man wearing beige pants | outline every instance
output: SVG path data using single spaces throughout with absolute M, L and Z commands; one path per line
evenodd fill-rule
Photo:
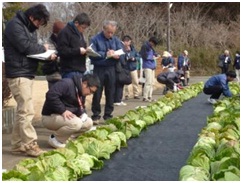
M 13 128 L 11 142 L 11 149 L 12 153 L 21 153 L 36 157 L 46 152 L 39 148 L 37 141 L 37 135 L 32 123 L 34 115 L 33 101 L 32 96 L 33 82 L 38 66 L 38 60 L 32 59 L 26 55 L 37 54 L 45 52 L 48 48 L 48 44 L 42 45 L 38 44 L 36 29 L 42 26 L 46 26 L 49 19 L 49 13 L 43 4 L 38 4 L 29 8 L 24 12 L 18 11 L 13 19 L 8 22 L 4 34 L 5 65 L 6 77 L 12 94 L 17 104 L 16 119 L 13 125 Z
M 43 126 L 50 130 L 54 133 L 50 135 L 48 141 L 49 145 L 55 148 L 60 148 L 65 147 L 66 140 L 69 138 L 74 138 L 91 129 L 93 125 L 93 120 L 86 115 L 85 108 L 83 98 L 88 95 L 94 94 L 100 85 L 99 78 L 95 75 L 89 74 L 85 74 L 82 78 L 78 75 L 74 75 L 73 78 L 65 78 L 59 81 L 52 86 L 49 90 L 46 95 L 46 99 L 42 111 L 42 120 Z

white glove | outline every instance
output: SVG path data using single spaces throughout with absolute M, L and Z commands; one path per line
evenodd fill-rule
M 82 122 L 86 122 L 88 117 L 89 116 L 85 113 L 83 113 L 80 118 L 82 121 Z
M 177 90 L 177 85 L 175 83 L 173 87 L 174 92 L 178 91 Z

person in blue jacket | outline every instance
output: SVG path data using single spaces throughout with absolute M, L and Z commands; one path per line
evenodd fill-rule
M 94 124 L 99 124 L 101 116 L 100 117 L 101 111 L 101 106 L 100 104 L 102 96 L 103 90 L 105 90 L 104 95 L 105 93 L 105 106 L 103 118 L 105 120 L 112 118 L 112 113 L 114 109 L 114 97 L 116 77 L 116 72 L 115 68 L 116 64 L 120 59 L 120 56 L 113 53 L 118 50 L 122 49 L 121 41 L 114 35 L 117 29 L 117 22 L 115 21 L 105 20 L 103 26 L 103 31 L 99 33 L 92 38 L 91 39 L 91 43 L 93 50 L 100 54 L 102 57 L 90 57 L 91 62 L 94 66 L 93 73 L 99 77 L 100 81 L 100 86 L 95 94 L 94 94 L 92 102 L 92 110 L 93 114 L 92 117 Z
M 235 71 L 229 71 L 225 74 L 223 74 L 215 75 L 208 79 L 208 80 L 205 84 L 203 90 L 204 93 L 211 96 L 212 97 L 208 98 L 208 102 L 215 104 L 219 98 L 222 93 L 223 93 L 223 95 L 227 97 L 231 97 L 232 95 L 232 94 L 229 88 L 228 83 L 229 82 L 233 81 L 236 76 L 236 75 Z
M 153 87 L 155 80 L 155 75 L 156 63 L 155 59 L 160 56 L 155 52 L 154 48 L 158 43 L 158 41 L 156 37 L 152 37 L 142 45 L 140 52 L 143 62 L 143 68 L 146 80 L 145 85 L 144 83 L 143 100 L 145 102 L 150 102 L 152 101 Z

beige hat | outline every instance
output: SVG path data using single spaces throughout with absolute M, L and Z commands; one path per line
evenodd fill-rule
M 170 53 L 166 51 L 164 51 L 162 57 L 169 57 L 170 55 Z
M 184 54 L 187 55 L 188 55 L 188 51 L 186 50 L 184 50 Z

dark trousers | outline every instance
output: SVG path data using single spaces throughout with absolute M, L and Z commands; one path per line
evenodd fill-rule
M 114 66 L 106 67 L 100 67 L 94 66 L 94 68 L 93 73 L 97 75 L 99 77 L 100 81 L 100 88 L 94 93 L 92 103 L 92 108 L 91 108 L 93 113 L 92 118 L 94 120 L 100 119 L 101 118 L 100 113 L 101 115 L 101 106 L 100 104 L 102 96 L 103 90 L 104 90 L 105 97 L 106 99 L 105 104 L 104 115 L 103 116 L 104 120 L 111 118 L 112 118 L 112 113 L 114 109 L 113 103 L 114 103 L 115 82 L 116 80 L 115 72 L 115 68 Z
M 203 92 L 208 95 L 212 95 L 211 96 L 210 98 L 215 99 L 219 99 L 219 98 L 223 91 L 222 86 L 217 85 L 215 86 L 214 86 L 206 88 L 203 89 Z
M 222 68 L 221 67 L 221 71 L 222 75 L 223 73 L 227 73 L 229 68 L 229 65 L 228 64 L 224 64 Z
M 116 81 L 116 85 L 114 97 L 114 103 L 120 103 L 122 101 L 123 95 L 123 91 L 124 85 L 117 82 Z
M 170 79 L 168 79 L 164 77 L 158 77 L 157 79 L 159 83 L 165 84 L 166 86 L 167 87 L 172 90 L 173 90 L 174 82 Z

